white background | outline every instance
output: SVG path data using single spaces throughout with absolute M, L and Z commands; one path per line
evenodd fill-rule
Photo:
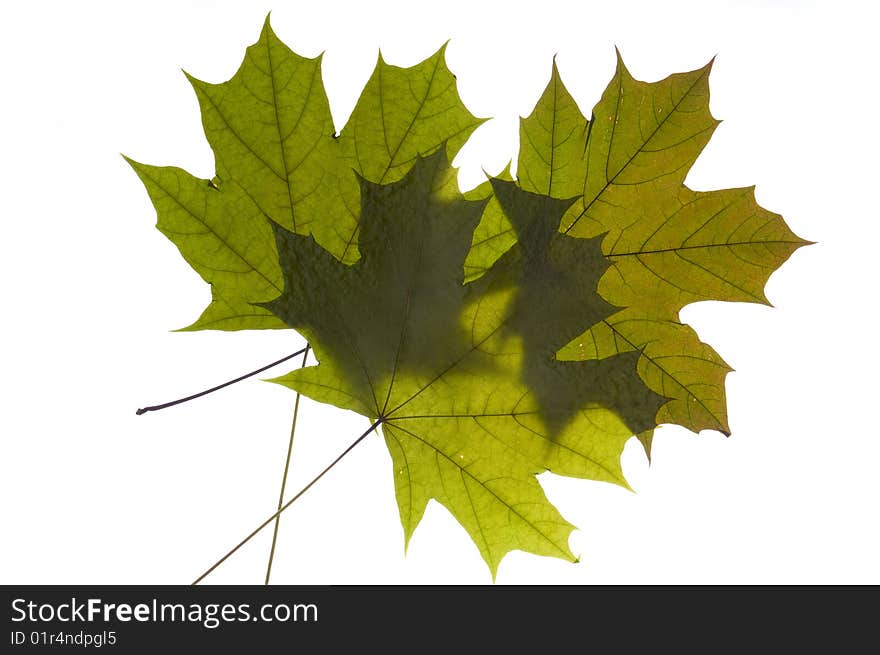
M 770 281 L 766 292 L 775 306 L 707 303 L 687 308 L 682 316 L 737 370 L 727 377 L 732 438 L 667 426 L 658 430 L 651 467 L 633 440 L 624 453 L 624 469 L 636 493 L 598 483 L 541 476 L 550 499 L 580 529 L 571 540 L 579 565 L 513 552 L 500 566 L 497 583 L 879 583 L 877 368 L 878 165 L 876 25 L 869 2 L 528 2 L 279 2 L 6 2 L 0 13 L 0 188 L 2 319 L 0 395 L 0 583 L 188 583 L 275 510 L 294 394 L 254 379 L 190 404 L 139 417 L 133 411 L 227 380 L 301 347 L 294 332 L 173 333 L 199 316 L 210 291 L 157 230 L 148 195 L 119 152 L 148 163 L 177 165 L 205 178 L 214 173 L 194 94 L 180 69 L 214 83 L 231 77 L 270 9 L 278 36 L 304 56 L 325 52 L 322 71 L 338 128 L 344 123 L 381 50 L 389 63 L 412 66 L 449 39 L 448 60 L 465 103 L 475 115 L 497 117 L 479 129 L 459 158 L 464 186 L 473 186 L 482 167 L 494 173 L 516 154 L 518 116 L 529 113 L 547 81 L 554 52 L 566 84 L 587 115 L 613 74 L 615 43 L 636 78 L 652 81 L 717 59 L 710 79 L 713 115 L 724 120 L 687 180 L 697 190 L 756 184 L 759 203 L 782 214 L 797 234 L 820 243 L 797 252 Z M 281 583 L 491 583 L 474 544 L 445 510 L 432 503 L 405 557 L 387 450 L 379 437 L 371 436 L 283 516 L 273 581 Z M 288 489 L 298 489 L 367 427 L 363 418 L 304 400 Z M 210 582 L 261 583 L 271 537 L 268 529 L 209 578 Z

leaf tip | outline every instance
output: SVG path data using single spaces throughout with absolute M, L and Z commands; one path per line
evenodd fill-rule
M 755 302 L 766 306 L 772 308 L 776 308 L 766 295 L 765 290 L 760 288 L 755 295 Z
M 709 428 L 718 432 L 728 438 L 731 434 L 731 430 L 729 426 L 726 408 L 726 402 L 723 402 L 720 415 L 714 416 L 717 426 L 709 426 Z M 727 367 L 729 368 L 729 372 L 734 369 Z M 727 373 L 725 373 L 726 378 Z
M 198 96 L 199 91 L 203 90 L 203 87 L 210 86 L 205 82 L 197 78 L 191 74 L 184 68 L 180 68 L 180 70 L 186 78 Z M 201 103 L 201 97 L 200 100 Z
M 620 75 L 626 78 L 630 78 L 632 77 L 627 68 L 623 60 L 620 50 L 617 45 L 615 45 L 616 67 L 615 76 Z
M 653 429 L 645 431 L 637 435 L 636 436 L 642 447 L 647 459 L 648 465 L 650 466 L 652 462 L 652 449 L 654 433 Z
M 511 171 L 513 163 L 513 160 L 509 160 L 505 166 L 498 174 L 494 175 L 488 171 L 485 167 L 481 167 L 482 172 L 487 181 L 491 184 L 493 180 L 498 179 L 504 181 L 511 182 L 515 181 Z
M 146 179 L 144 177 L 145 172 L 144 170 L 145 166 L 144 164 L 129 157 L 123 153 L 120 153 L 120 155 L 123 159 L 132 169 L 138 176 L 143 181 L 146 183 Z
M 263 25 L 260 31 L 267 34 L 273 33 L 271 25 L 271 10 L 269 10 L 266 15 Z

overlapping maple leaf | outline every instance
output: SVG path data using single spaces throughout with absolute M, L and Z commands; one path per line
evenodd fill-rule
M 297 371 L 277 380 L 309 396 L 379 420 L 395 465 L 397 497 L 407 538 L 416 527 L 431 497 L 444 504 L 468 531 L 493 571 L 507 551 L 517 549 L 572 558 L 566 542 L 571 528 L 548 503 L 534 475 L 544 471 L 623 483 L 618 461 L 624 442 L 633 432 L 651 428 L 663 399 L 646 388 L 636 374 L 636 357 L 627 352 L 601 361 L 559 362 L 553 354 L 571 337 L 615 310 L 596 294 L 596 285 L 607 264 L 596 239 L 575 239 L 558 233 L 558 222 L 569 203 L 522 191 L 511 182 L 493 182 L 502 207 L 514 223 L 521 239 L 478 280 L 463 285 L 463 263 L 485 202 L 467 201 L 458 192 L 455 177 L 442 149 L 427 159 L 418 159 L 406 177 L 388 186 L 361 181 L 360 261 L 349 266 L 331 255 L 314 240 L 275 226 L 286 291 L 265 307 L 309 339 L 321 364 Z

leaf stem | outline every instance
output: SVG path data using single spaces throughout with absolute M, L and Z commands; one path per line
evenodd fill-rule
M 320 473 L 272 515 L 264 521 L 246 537 L 197 578 L 191 585 L 196 585 L 200 582 L 243 546 L 297 500 L 338 463 L 366 437 L 377 429 L 384 419 L 378 419 Z
M 294 409 L 285 464 L 277 506 L 278 511 L 282 507 L 290 465 L 293 444 L 296 428 L 301 395 L 298 391 L 295 400 Z M 280 522 L 280 515 L 276 516 L 271 547 L 267 567 L 265 579 L 265 586 L 269 584 L 276 546 Z M 307 360 L 310 346 L 307 344 L 304 352 L 300 368 L 305 367 Z
M 192 400 L 211 393 L 251 377 L 306 352 L 309 348 L 308 344 L 304 348 L 251 372 L 234 379 L 198 393 L 166 403 L 137 409 L 136 414 L 141 415 L 151 411 L 156 411 Z

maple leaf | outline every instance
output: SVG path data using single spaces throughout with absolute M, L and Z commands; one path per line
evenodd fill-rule
M 360 187 L 353 172 L 377 183 L 390 183 L 403 177 L 418 156 L 445 146 L 452 157 L 482 121 L 468 112 L 456 92 L 455 79 L 445 64 L 443 48 L 414 67 L 400 68 L 379 60 L 345 127 L 336 135 L 321 77 L 321 58 L 304 58 L 293 52 L 274 34 L 267 18 L 258 42 L 249 47 L 241 67 L 229 81 L 213 85 L 187 75 L 199 100 L 205 133 L 215 155 L 216 178 L 203 181 L 178 168 L 149 166 L 128 160 L 145 185 L 158 213 L 158 228 L 176 244 L 186 260 L 211 284 L 212 302 L 190 329 L 218 329 L 227 330 L 283 328 L 284 324 L 260 305 L 281 293 L 281 276 L 274 239 L 265 219 L 301 234 L 312 234 L 323 247 L 346 263 L 356 262 Z
M 573 239 L 557 233 L 558 221 L 571 203 L 524 192 L 508 181 L 492 181 L 500 204 L 515 223 L 520 239 L 482 278 L 464 286 L 463 263 L 486 201 L 468 201 L 458 193 L 454 172 L 440 152 L 419 161 L 404 179 L 386 186 L 361 180 L 361 259 L 352 266 L 339 261 L 313 240 L 275 226 L 286 291 L 266 307 L 310 340 L 320 365 L 294 371 L 276 381 L 312 397 L 379 420 L 394 461 L 397 498 L 407 540 L 411 536 L 431 497 L 446 506 L 471 535 L 494 574 L 504 554 L 513 549 L 573 559 L 566 541 L 572 528 L 547 501 L 534 475 L 544 470 L 625 484 L 618 464 L 623 445 L 632 432 L 652 427 L 657 408 L 666 400 L 647 390 L 635 372 L 637 356 L 627 353 L 600 361 L 558 362 L 554 352 L 578 332 L 615 310 L 595 293 L 597 281 L 607 265 L 596 240 Z
M 602 248 L 612 265 L 600 281 L 599 294 L 621 310 L 597 323 L 557 352 L 562 360 L 601 359 L 624 352 L 639 351 L 639 372 L 650 388 L 670 398 L 657 415 L 657 423 L 675 423 L 696 431 L 709 428 L 729 434 L 724 389 L 725 375 L 732 369 L 677 316 L 684 305 L 700 300 L 767 302 L 763 289 L 768 278 L 797 248 L 809 243 L 793 234 L 780 216 L 757 206 L 752 188 L 697 192 L 684 186 L 685 176 L 718 124 L 709 111 L 708 77 L 712 64 L 691 72 L 672 75 L 656 83 L 639 82 L 629 74 L 618 52 L 616 72 L 588 122 L 563 84 L 554 61 L 551 79 L 531 115 L 521 120 L 517 178 L 521 188 L 559 198 L 578 197 L 558 227 L 568 236 L 589 238 L 603 236 Z M 472 276 L 480 275 L 515 239 L 513 227 L 501 216 L 492 216 L 478 230 L 480 236 L 466 263 Z M 639 435 L 649 455 L 652 432 Z

